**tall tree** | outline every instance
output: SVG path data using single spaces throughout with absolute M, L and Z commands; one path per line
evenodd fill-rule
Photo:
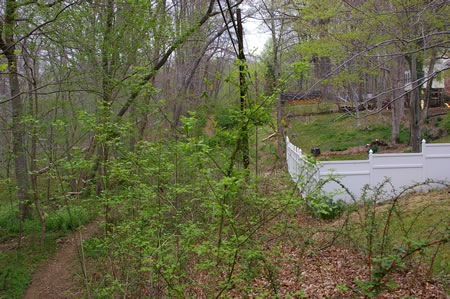
M 12 113 L 12 148 L 14 155 L 14 168 L 15 182 L 17 185 L 17 198 L 19 202 L 20 215 L 22 219 L 30 216 L 31 211 L 30 204 L 30 179 L 27 155 L 28 150 L 25 143 L 26 131 L 23 120 L 25 113 L 20 80 L 19 67 L 19 51 L 18 46 L 23 40 L 32 35 L 57 19 L 62 13 L 76 2 L 66 2 L 59 0 L 49 3 L 42 3 L 35 1 L 25 1 L 7 0 L 2 3 L 2 10 L 3 15 L 0 24 L 0 44 L 1 54 L 6 57 L 10 94 L 10 98 Z M 30 13 L 34 10 L 38 11 L 43 10 L 46 12 L 41 15 L 36 13 Z
M 256 8 L 261 19 L 270 33 L 271 38 L 270 43 L 271 47 L 270 52 L 271 56 L 270 67 L 269 71 L 271 72 L 270 76 L 272 80 L 271 92 L 277 92 L 278 94 L 276 105 L 277 154 L 280 158 L 284 156 L 285 141 L 283 119 L 283 115 L 281 95 L 281 87 L 280 80 L 281 68 L 283 64 L 282 56 L 283 52 L 282 46 L 284 46 L 285 25 L 288 21 L 283 15 L 282 7 L 286 4 L 284 1 L 276 0 L 261 0 L 259 4 Z
M 20 86 L 18 68 L 18 52 L 16 52 L 17 36 L 15 32 L 17 24 L 18 12 L 21 4 L 14 0 L 7 0 L 5 4 L 3 20 L 0 26 L 0 47 L 7 60 L 8 68 L 7 66 L 11 100 L 12 116 L 13 120 L 12 125 L 13 147 L 16 183 L 18 187 L 17 192 L 17 198 L 19 202 L 19 207 L 22 219 L 28 217 L 31 213 L 29 192 L 30 186 L 30 182 L 27 158 L 27 150 L 25 144 L 25 131 L 23 121 L 25 111 Z
M 404 94 L 408 94 L 410 102 L 410 143 L 415 152 L 420 151 L 420 107 L 419 90 L 424 82 L 422 68 L 424 57 L 423 52 L 434 48 L 441 52 L 445 50 L 445 45 L 449 41 L 444 37 L 450 33 L 446 30 L 445 21 L 449 11 L 449 7 L 446 1 L 425 1 L 421 0 L 405 1 L 382 1 L 378 0 L 358 1 L 336 1 L 321 0 L 319 8 L 316 1 L 291 1 L 292 8 L 288 14 L 292 18 L 296 18 L 301 25 L 308 27 L 311 33 L 309 37 L 301 41 L 297 50 L 317 60 L 315 56 L 332 58 L 330 62 L 332 66 L 321 79 L 334 84 L 335 88 L 341 86 L 342 82 L 354 82 L 348 85 L 348 93 L 352 93 L 350 89 L 356 89 L 360 101 L 367 101 L 369 77 L 385 75 L 386 66 L 391 75 L 399 71 L 391 69 L 393 65 L 400 66 L 405 64 L 401 63 L 392 64 L 391 61 L 397 57 L 403 59 L 408 66 L 411 76 L 411 90 L 405 91 L 405 82 L 403 81 L 403 88 L 398 85 L 399 80 L 388 90 L 377 89 L 370 92 L 375 97 L 382 97 L 390 92 L 394 97 L 387 100 L 392 104 L 396 101 L 400 101 Z M 396 141 L 398 134 L 400 119 L 396 119 L 393 123 L 392 139 Z M 334 34 L 323 34 L 325 22 L 320 20 L 326 20 L 326 25 Z M 399 112 L 403 107 L 399 102 L 394 109 Z M 392 117 L 399 118 L 402 113 L 395 112 Z M 347 66 L 352 65 L 351 71 Z

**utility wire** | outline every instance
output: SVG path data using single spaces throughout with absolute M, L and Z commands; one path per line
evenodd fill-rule
M 230 12 L 230 16 L 232 21 L 233 27 L 236 33 L 238 32 L 238 29 L 235 21 L 234 16 L 232 12 L 232 8 L 230 4 L 229 0 L 226 0 L 227 5 L 228 9 Z
M 228 25 L 228 20 L 227 22 L 226 17 L 221 4 L 220 1 L 221 0 L 217 0 L 220 10 L 222 16 L 228 33 L 232 43 L 234 51 L 237 57 L 238 56 L 239 56 L 233 37 Z M 234 20 L 231 10 L 231 8 L 229 5 L 228 0 L 227 0 L 227 4 L 229 8 L 232 22 L 233 23 L 233 27 L 235 30 L 236 33 L 237 31 L 236 26 Z

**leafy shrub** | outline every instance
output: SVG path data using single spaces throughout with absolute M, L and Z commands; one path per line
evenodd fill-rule
M 46 221 L 46 231 L 51 232 L 64 232 L 76 230 L 79 227 L 89 221 L 90 217 L 84 209 L 80 207 L 70 207 L 70 214 L 68 209 L 61 209 L 45 217 Z M 22 225 L 22 230 L 25 235 L 37 233 L 41 232 L 41 225 L 39 219 L 35 216 L 29 219 L 25 219 L 21 225 L 17 210 L 5 209 L 0 212 L 0 230 L 2 238 L 12 238 L 17 236 L 20 233 Z
M 59 210 L 53 214 L 46 217 L 46 230 L 50 232 L 57 232 L 59 231 L 64 232 L 76 230 L 78 228 L 89 221 L 89 216 L 83 208 L 79 207 L 75 207 L 71 208 L 67 208 Z
M 379 148 L 377 145 L 373 145 L 368 148 L 368 152 L 370 152 L 371 149 L 373 153 L 374 153 L 378 152 Z
M 38 218 L 25 219 L 22 224 L 19 218 L 18 208 L 16 206 L 14 210 L 10 208 L 4 209 L 0 211 L 0 239 L 7 239 L 16 237 L 21 231 L 21 226 L 24 233 L 29 234 L 35 233 L 40 231 L 40 224 Z
M 95 258 L 99 257 L 103 257 L 106 256 L 107 252 L 107 248 L 104 247 L 104 244 L 101 239 L 95 237 L 88 240 L 83 241 L 83 245 L 86 258 L 87 257 Z
M 335 201 L 330 197 L 320 197 L 318 198 L 311 198 L 307 200 L 307 206 L 309 211 L 315 216 L 325 220 L 329 220 L 334 219 L 342 215 L 345 210 L 345 203 L 341 200 Z
M 11 234 L 19 224 L 18 213 L 15 212 L 10 209 L 3 209 L 1 210 L 0 211 L 0 236 L 5 237 Z
M 219 108 L 216 114 L 215 115 L 215 122 L 216 120 L 218 126 L 224 129 L 228 129 L 232 128 L 236 126 L 238 122 L 239 113 L 235 108 L 227 107 L 222 107 L 224 108 Z
M 31 278 L 31 274 L 27 268 L 23 263 L 19 263 L 15 262 L 14 263 L 8 262 L 10 263 L 0 264 L 0 293 L 8 296 L 4 298 L 18 298 L 22 297 L 25 289 L 29 282 Z M 0 253 L 0 261 L 10 257 Z
M 185 298 L 195 290 L 200 290 L 209 297 L 220 297 L 236 284 L 238 279 L 251 279 L 260 272 L 267 273 L 275 289 L 277 282 L 276 270 L 267 257 L 261 258 L 264 239 L 260 237 L 262 228 L 271 224 L 270 220 L 298 207 L 300 199 L 294 196 L 295 192 L 280 192 L 267 198 L 247 170 L 237 166 L 241 163 L 241 131 L 250 130 L 270 119 L 263 107 L 249 105 L 242 116 L 238 110 L 230 108 L 218 108 L 215 118 L 218 125 L 215 136 L 210 137 L 200 136 L 153 143 L 142 141 L 136 143 L 136 152 L 124 152 L 119 159 L 111 159 L 108 164 L 108 181 L 121 183 L 106 190 L 99 196 L 99 200 L 119 217 L 112 222 L 107 222 L 105 236 L 84 243 L 86 255 L 96 259 L 100 271 L 104 271 L 101 281 L 92 281 L 94 296 L 109 298 L 120 297 L 144 298 L 151 297 Z M 185 131 L 191 132 L 194 122 L 186 118 L 183 122 Z M 235 273 L 237 267 L 246 268 L 239 275 Z M 197 277 L 205 277 L 208 281 L 196 282 Z M 245 117 L 249 123 L 240 122 L 241 117 Z M 113 267 L 104 267 L 105 263 Z

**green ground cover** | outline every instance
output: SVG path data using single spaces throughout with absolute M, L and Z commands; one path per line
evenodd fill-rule
M 327 115 L 320 115 L 300 117 L 291 121 L 288 133 L 291 141 L 309 153 L 312 147 L 320 147 L 322 152 L 329 151 L 342 151 L 355 146 L 365 145 L 376 139 L 389 140 L 391 133 L 391 126 L 387 118 L 384 117 L 384 121 L 379 121 L 377 116 L 372 116 L 365 120 L 361 120 L 361 126 L 356 126 L 356 120 L 350 117 L 342 117 L 342 113 L 335 113 Z M 405 144 L 408 140 L 408 130 L 402 125 L 400 135 L 400 142 Z
M 62 237 L 67 233 L 75 230 L 90 221 L 95 215 L 86 208 L 81 206 L 75 206 L 68 208 L 62 208 L 51 211 L 45 207 L 48 213 L 45 217 L 46 221 L 46 233 L 43 239 L 41 233 L 41 225 L 37 215 L 25 220 L 22 225 L 18 217 L 18 208 L 16 204 L 13 204 L 4 196 L 0 202 L 0 298 L 20 298 L 26 290 L 34 272 L 42 262 L 54 255 L 57 248 L 57 240 Z M 18 238 L 21 238 L 21 244 L 20 249 L 18 246 Z
M 450 143 L 450 135 L 449 135 L 445 137 L 443 137 L 441 138 L 432 142 L 433 143 Z
M 322 161 L 334 161 L 353 160 L 367 160 L 368 158 L 368 153 L 359 153 L 357 154 L 340 155 L 326 156 L 319 156 L 317 160 Z
M 316 104 L 309 104 L 295 105 L 291 105 L 285 106 L 285 111 L 292 115 L 300 114 L 321 113 L 326 113 L 328 112 L 333 113 L 337 112 L 338 109 L 336 104 L 335 103 L 323 102 L 324 103 Z
M 341 113 L 322 114 L 292 117 L 288 119 L 287 127 L 287 133 L 291 141 L 302 149 L 306 153 L 310 153 L 312 147 L 319 147 L 322 153 L 329 151 L 343 151 L 353 147 L 366 145 L 376 139 L 383 140 L 389 142 L 391 135 L 391 113 L 388 110 L 381 115 L 373 115 L 361 120 L 361 125 L 357 126 L 356 120 L 349 116 L 345 116 Z M 423 137 L 429 142 L 450 142 L 450 112 L 446 115 L 434 116 L 425 121 L 423 129 Z M 343 155 L 337 155 L 326 157 L 320 157 L 319 160 L 344 160 L 367 159 L 367 154 L 363 153 Z M 400 143 L 407 145 L 409 140 L 409 129 L 407 123 L 402 123 L 400 133 Z M 285 114 L 294 114 L 302 109 L 307 109 L 306 105 L 285 107 Z

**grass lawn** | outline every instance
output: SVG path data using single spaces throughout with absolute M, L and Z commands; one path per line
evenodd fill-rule
M 450 143 L 450 135 L 449 135 L 447 136 L 446 136 L 437 140 L 436 140 L 431 143 Z
M 356 154 L 341 155 L 325 156 L 319 156 L 317 160 L 320 161 L 333 161 L 352 160 L 367 160 L 368 158 L 368 154 L 366 153 L 360 153 Z
M 424 240 L 441 238 L 449 233 L 448 228 L 449 223 L 447 218 L 450 214 L 450 202 L 449 189 L 423 194 L 418 194 L 407 197 L 404 201 L 400 202 L 400 207 L 394 217 L 394 222 L 392 227 L 393 239 L 398 239 L 406 237 L 412 240 Z M 434 247 L 426 249 L 425 255 L 421 256 L 418 253 L 417 257 L 423 260 L 426 264 L 430 265 L 434 254 L 436 252 L 433 268 L 433 273 L 438 276 L 450 275 L 450 245 L 447 243 L 438 248 Z M 410 229 L 409 233 L 405 237 L 404 229 Z
M 287 132 L 291 142 L 303 149 L 304 153 L 310 153 L 312 147 L 319 147 L 322 153 L 329 151 L 342 151 L 357 146 L 365 145 L 377 139 L 389 142 L 391 135 L 391 111 L 385 111 L 380 115 L 373 115 L 361 120 L 361 125 L 357 127 L 357 121 L 353 118 L 339 113 L 323 114 L 293 117 L 288 119 L 288 128 Z M 450 142 L 450 136 L 448 135 L 450 131 L 450 112 L 446 115 L 430 118 L 425 124 L 423 130 L 425 139 L 429 142 Z M 321 157 L 320 160 L 344 160 L 367 159 L 367 154 L 359 153 L 358 154 Z M 406 120 L 406 115 L 401 126 L 400 135 L 400 143 L 407 144 L 409 139 L 409 130 Z M 294 114 L 301 109 L 305 109 L 308 107 L 296 106 L 285 107 L 286 113 Z M 444 137 L 434 140 L 429 136 L 430 132 L 443 135 Z
M 310 152 L 311 148 L 316 147 L 320 147 L 322 152 L 329 151 L 340 151 L 345 150 L 351 147 L 364 145 L 369 143 L 375 139 L 389 140 L 391 135 L 390 117 L 385 112 L 380 120 L 378 115 L 373 116 L 361 121 L 361 126 L 358 127 L 354 118 L 348 117 L 342 117 L 342 113 L 334 113 L 332 114 L 300 117 L 291 121 L 288 131 L 289 136 L 292 142 L 297 145 L 305 151 Z M 409 132 L 403 125 L 400 134 L 400 139 L 401 143 L 407 143 Z
M 285 112 L 289 115 L 305 114 L 316 113 L 337 112 L 337 105 L 333 103 L 324 102 L 326 103 L 314 104 L 290 105 L 285 106 Z

